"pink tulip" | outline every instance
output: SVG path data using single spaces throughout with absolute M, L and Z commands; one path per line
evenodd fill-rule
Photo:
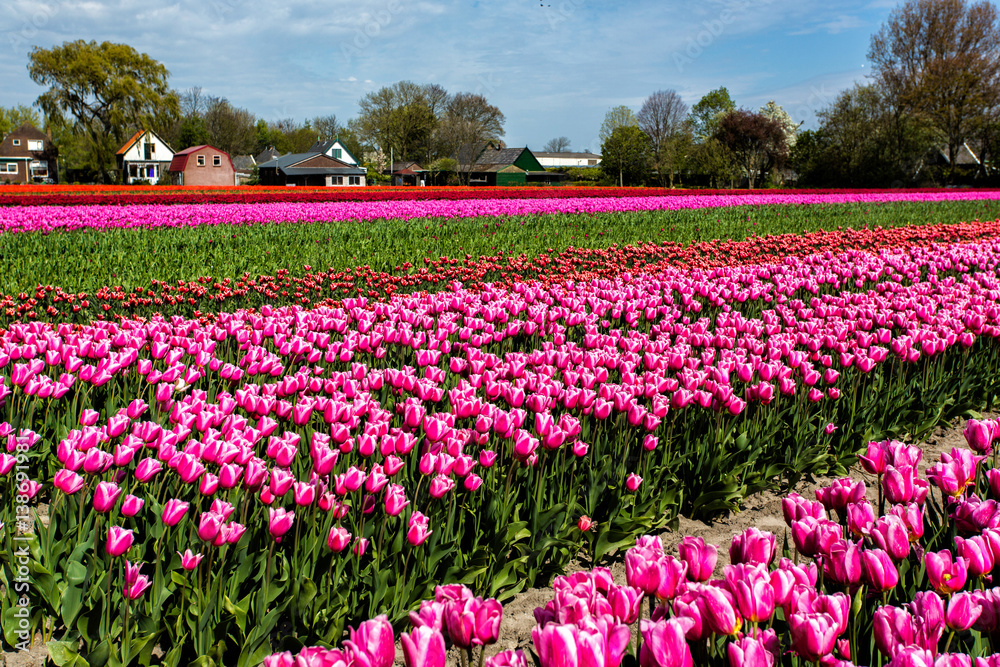
M 594 523 L 587 515 L 582 515 L 578 521 L 578 529 L 582 532 L 587 532 L 593 527 Z
M 120 556 L 127 552 L 132 545 L 134 540 L 134 535 L 132 530 L 127 530 L 118 526 L 112 526 L 108 529 L 106 545 L 106 550 L 109 556 L 113 558 Z
M 894 514 L 889 514 L 878 519 L 870 531 L 870 536 L 877 547 L 885 551 L 897 562 L 904 560 L 910 552 L 910 545 L 909 534 L 903 520 Z
M 770 577 L 765 565 L 759 564 L 742 564 L 726 566 L 724 575 L 728 590 L 732 593 L 737 608 L 740 614 L 745 620 L 755 623 L 759 623 L 769 620 L 774 613 L 775 605 L 775 594 L 770 582 Z
M 285 510 L 284 508 L 269 508 L 268 513 L 268 528 L 271 535 L 275 538 L 277 542 L 280 542 L 282 537 L 289 531 L 294 521 L 294 512 Z
M 519 650 L 510 650 L 502 651 L 486 659 L 484 663 L 484 667 L 529 667 L 523 651 Z M 992 664 L 984 667 L 994 667 Z M 982 667 L 978 665 L 975 667 Z
M 385 512 L 391 516 L 398 516 L 406 506 L 410 504 L 410 501 L 406 499 L 405 489 L 400 485 L 394 484 L 390 484 L 387 490 L 385 500 Z
M 945 614 L 945 625 L 954 632 L 963 632 L 971 628 L 982 614 L 983 607 L 974 594 L 965 592 L 956 594 L 950 597 Z
M 355 663 L 371 667 L 391 667 L 395 658 L 395 640 L 392 628 L 386 615 L 381 615 L 360 624 L 357 630 L 350 628 L 350 639 L 344 642 Z
M 409 543 L 413 546 L 421 546 L 434 531 L 428 530 L 429 518 L 419 512 L 415 511 L 411 515 L 409 521 L 407 534 L 406 536 Z
M 607 595 L 607 599 L 616 622 L 630 625 L 638 619 L 643 599 L 643 594 L 641 590 L 630 586 L 619 586 L 612 584 Z
M 345 527 L 336 526 L 331 529 L 328 538 L 328 546 L 333 552 L 338 553 L 344 550 L 349 544 L 352 538 L 351 534 Z
M 189 503 L 175 499 L 170 499 L 165 503 L 162 513 L 162 517 L 163 523 L 167 526 L 175 526 L 185 515 L 189 508 Z
M 144 500 L 128 493 L 124 498 L 121 511 L 124 516 L 133 517 L 139 513 L 144 505 Z
M 791 616 L 789 626 L 794 650 L 804 659 L 811 662 L 817 662 L 832 651 L 837 638 L 837 622 L 827 613 L 796 613 Z
M 100 482 L 96 487 L 93 498 L 93 506 L 96 511 L 103 513 L 109 512 L 114 506 L 118 498 L 122 492 L 122 489 L 112 482 Z
M 965 558 L 969 574 L 977 577 L 981 577 L 991 572 L 994 566 L 994 556 L 989 544 L 982 534 L 965 539 L 955 536 L 956 554 Z
M 630 473 L 627 478 L 626 482 L 626 486 L 628 490 L 633 492 L 637 491 L 640 486 L 642 482 L 642 478 L 634 473 Z
M 960 590 L 964 587 L 967 579 L 967 570 L 966 559 L 961 557 L 953 558 L 951 552 L 946 549 L 938 552 L 927 552 L 924 557 L 927 575 L 932 588 L 943 594 L 947 595 Z
M 153 584 L 146 575 L 138 575 L 133 582 L 127 583 L 123 589 L 124 596 L 129 600 L 134 600 L 139 599 L 146 590 Z
M 400 638 L 406 667 L 444 667 L 446 663 L 446 654 L 445 641 L 440 629 L 424 626 L 413 628 L 409 634 L 403 633 Z
M 738 640 L 727 643 L 727 653 L 730 667 L 773 667 L 776 661 L 775 655 L 768 649 L 763 639 L 757 639 L 743 635 Z
M 660 667 L 666 665 L 681 667 L 692 667 L 693 663 L 691 651 L 685 637 L 684 622 L 678 619 L 662 620 L 656 622 L 644 619 L 641 623 L 641 631 L 644 640 L 640 650 L 639 663 L 641 667 Z
M 717 561 L 717 547 L 711 544 L 706 543 L 703 538 L 691 536 L 685 536 L 681 541 L 678 547 L 679 556 L 687 565 L 687 576 L 689 580 L 697 582 L 704 582 L 710 579 L 714 571 Z
M 725 590 L 711 586 L 705 586 L 701 589 L 701 597 L 704 603 L 708 625 L 712 632 L 719 635 L 734 636 L 741 630 L 743 620 L 736 610 L 735 601 L 731 593 Z
M 222 524 L 224 520 L 222 516 L 214 512 L 209 511 L 202 514 L 199 519 L 199 524 L 197 532 L 200 539 L 206 542 L 211 542 L 217 537 L 221 529 Z
M 876 591 L 885 591 L 893 589 L 899 582 L 899 573 L 889 554 L 882 549 L 870 549 L 861 552 L 861 568 L 864 580 Z
M 54 486 L 65 494 L 70 495 L 74 494 L 85 486 L 85 481 L 78 473 L 65 469 L 60 469 L 55 475 L 53 481 Z
M 731 561 L 734 565 L 742 563 L 757 563 L 769 566 L 773 560 L 776 552 L 777 542 L 774 534 L 761 531 L 755 527 L 751 527 L 733 538 L 729 551 Z

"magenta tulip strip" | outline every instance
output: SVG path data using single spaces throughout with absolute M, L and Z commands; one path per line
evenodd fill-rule
M 406 636 L 412 660 L 436 661 L 442 637 L 468 654 L 496 640 L 500 601 L 556 573 L 583 549 L 593 563 L 685 512 L 704 517 L 737 506 L 746 493 L 807 473 L 840 473 L 876 433 L 861 462 L 879 479 L 875 504 L 858 485 L 840 481 L 812 500 L 789 497 L 785 509 L 799 565 L 781 560 L 776 536 L 750 531 L 730 547 L 731 566 L 719 576 L 712 547 L 690 538 L 674 556 L 648 537 L 626 553 L 627 583 L 569 580 L 535 635 L 537 654 L 561 655 L 572 646 L 579 663 L 612 664 L 630 650 L 643 665 L 705 658 L 767 661 L 777 643 L 808 662 L 867 655 L 858 643 L 875 617 L 842 614 L 844 601 L 881 600 L 894 630 L 934 601 L 905 596 L 920 590 L 944 603 L 985 583 L 994 562 L 992 453 L 995 426 L 970 424 L 966 434 L 974 450 L 957 450 L 918 476 L 917 453 L 890 440 L 893 433 L 925 433 L 953 414 L 987 405 L 999 388 L 1000 242 L 817 254 L 776 264 L 694 269 L 671 268 L 608 279 L 452 290 L 306 310 L 295 306 L 217 314 L 211 318 L 159 317 L 82 325 L 26 323 L 0 331 L 0 423 L 3 537 L 12 555 L 16 536 L 31 542 L 33 621 L 65 664 L 146 661 L 159 644 L 165 664 L 257 664 L 281 645 L 337 644 L 347 626 L 356 628 L 342 652 L 384 660 L 385 622 L 399 624 L 415 609 L 431 620 Z M 991 629 L 954 630 L 951 649 L 900 639 L 897 654 L 973 647 L 972 631 L 989 645 Z M 14 508 L 48 503 L 48 519 L 33 522 Z M 939 535 L 947 511 L 960 542 Z M 432 597 L 453 611 L 441 615 L 419 603 Z M 11 614 L 18 601 L 8 585 L 3 614 Z M 950 612 L 956 629 L 971 598 Z M 14 563 L 5 555 L 3 576 L 14 581 Z M 23 456 L 28 480 L 12 472 Z M 465 583 L 479 598 L 447 587 Z

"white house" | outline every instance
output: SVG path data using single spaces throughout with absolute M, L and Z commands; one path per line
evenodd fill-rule
M 600 165 L 601 155 L 592 153 L 550 152 L 535 152 L 534 155 L 543 166 L 547 168 L 560 167 L 596 167 Z
M 358 160 L 347 148 L 340 140 L 338 135 L 334 140 L 328 141 L 318 140 L 307 152 L 318 152 L 323 154 L 340 162 L 356 167 L 360 164 Z
M 133 184 L 145 181 L 154 184 L 160 183 L 161 178 L 166 182 L 169 177 L 167 172 L 175 153 L 166 142 L 149 130 L 141 130 L 136 133 L 118 150 L 116 155 L 118 166 L 124 176 L 124 183 Z

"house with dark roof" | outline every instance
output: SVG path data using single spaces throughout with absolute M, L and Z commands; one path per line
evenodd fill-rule
M 281 153 L 279 152 L 272 146 L 267 148 L 258 155 L 254 157 L 255 164 L 261 164 L 281 157 Z
M 392 176 L 392 185 L 412 186 L 421 185 L 426 184 L 427 172 L 420 164 L 410 161 L 403 162 L 394 162 L 389 169 L 382 173 Z
M 365 186 L 367 172 L 365 168 L 349 164 L 333 158 L 318 150 L 305 153 L 290 154 L 259 164 L 258 168 L 261 185 L 309 186 Z
M 202 186 L 233 186 L 237 184 L 235 167 L 228 153 L 209 145 L 198 145 L 176 152 L 168 168 L 172 182 L 177 185 Z
M 550 183 L 560 179 L 561 175 L 548 172 L 531 151 L 526 147 L 515 148 L 497 147 L 491 144 L 478 151 L 464 145 L 458 152 L 459 172 L 468 176 L 469 185 L 523 185 L 527 183 Z
M 121 146 L 116 154 L 116 160 L 124 183 L 131 184 L 146 182 L 157 184 L 162 180 L 166 181 L 168 177 L 168 169 L 174 156 L 174 152 L 167 143 L 150 130 L 140 130 Z
M 255 158 L 251 155 L 240 155 L 231 157 L 235 170 L 235 174 L 237 185 L 244 185 L 253 178 L 254 170 L 257 165 Z
M 0 144 L 0 182 L 19 183 L 58 183 L 58 150 L 48 135 L 40 131 L 29 123 L 25 123 L 19 128 L 9 133 Z

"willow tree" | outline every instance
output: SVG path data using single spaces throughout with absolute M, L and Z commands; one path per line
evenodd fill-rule
M 178 96 L 168 86 L 169 71 L 158 61 L 124 44 L 77 40 L 47 49 L 34 47 L 29 56 L 28 72 L 32 80 L 49 89 L 38 98 L 37 103 L 47 117 L 65 119 L 67 115 L 73 119 L 77 131 L 87 137 L 96 165 L 102 172 L 105 182 L 110 182 L 111 174 L 108 167 L 113 165 L 117 148 L 132 134 L 141 129 L 155 129 L 169 125 L 179 114 Z

